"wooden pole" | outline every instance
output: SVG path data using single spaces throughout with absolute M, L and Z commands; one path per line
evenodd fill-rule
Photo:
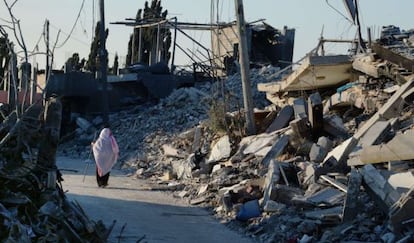
M 102 87 L 102 110 L 104 123 L 108 123 L 109 122 L 108 113 L 109 107 L 108 102 L 107 79 L 107 61 L 106 38 L 105 24 L 104 5 L 104 0 L 100 0 L 100 48 L 99 52 L 100 62 L 100 79 Z
M 243 4 L 242 0 L 235 0 L 235 7 L 237 18 L 237 24 L 239 35 L 239 45 L 240 61 L 242 84 L 243 94 L 246 122 L 246 129 L 247 135 L 252 135 L 256 133 L 255 125 L 254 120 L 252 99 L 251 92 L 250 80 L 249 71 L 250 73 L 249 66 L 249 57 L 248 50 L 246 33 L 246 29 Z
M 175 17 L 174 27 L 174 31 L 173 48 L 171 62 L 171 73 L 174 73 L 175 69 L 175 55 L 176 47 L 177 31 L 177 17 Z
M 355 0 L 355 11 L 356 19 L 357 23 L 358 33 L 359 46 L 361 50 L 359 51 L 364 52 L 366 52 L 366 47 L 365 42 L 364 42 L 362 37 L 360 21 L 359 16 L 358 4 L 358 0 Z
M 46 59 L 45 76 L 45 80 L 46 84 L 48 81 L 50 69 L 49 71 L 49 54 L 50 50 L 49 45 L 49 20 L 46 20 L 46 24 L 45 22 L 46 28 Z
M 52 97 L 47 101 L 44 114 L 43 135 L 39 145 L 38 160 L 38 164 L 49 169 L 54 170 L 56 169 L 56 153 L 58 146 L 60 135 L 61 118 L 62 110 L 62 106 L 60 100 Z
M 139 36 L 138 51 L 138 55 L 137 62 L 141 63 L 142 61 L 142 40 L 143 42 L 142 37 L 142 28 L 139 28 Z

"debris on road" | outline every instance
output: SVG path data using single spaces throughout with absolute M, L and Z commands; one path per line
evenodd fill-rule
M 28 107 L 24 113 L 16 114 L 16 111 L 12 111 L 1 124 L 1 129 L 2 140 L 0 146 L 1 151 L 0 158 L 0 183 L 1 187 L 0 198 L 0 242 L 59 242 L 63 241 L 80 242 L 104 242 L 111 232 L 102 221 L 96 222 L 89 219 L 78 204 L 67 199 L 60 182 L 64 180 L 56 166 L 56 152 L 59 139 L 61 109 L 60 100 L 53 98 L 49 98 L 44 109 L 40 106 L 35 104 Z
M 147 104 L 112 114 L 112 129 L 120 140 L 122 167 L 135 177 L 147 179 L 158 185 L 153 189 L 168 188 L 178 197 L 187 198 L 190 204 L 212 207 L 217 216 L 227 220 L 228 225 L 239 230 L 262 242 L 306 242 L 363 241 L 406 242 L 414 239 L 414 203 L 413 199 L 414 191 L 412 140 L 414 121 L 413 71 L 386 57 L 396 58 L 387 52 L 375 53 L 380 48 L 392 51 L 397 37 L 384 36 L 370 52 L 352 56 L 310 57 L 296 71 L 287 75 L 268 66 L 250 71 L 255 106 L 255 120 L 259 133 L 251 136 L 244 136 L 242 102 L 240 74 L 236 74 L 221 82 L 178 89 L 157 104 Z M 78 154 L 84 158 L 89 143 L 81 138 L 91 138 L 94 134 L 83 129 L 76 140 L 63 144 L 60 152 L 64 154 Z

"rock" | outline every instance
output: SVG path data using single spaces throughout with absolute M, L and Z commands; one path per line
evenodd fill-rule
M 192 177 L 192 171 L 195 166 L 195 165 L 193 162 L 193 157 L 194 155 L 190 156 L 185 160 L 175 161 L 174 160 L 172 164 L 173 168 L 174 171 L 177 176 L 177 179 L 188 179 Z
M 207 190 L 209 186 L 208 184 L 203 184 L 205 185 L 201 185 L 199 188 L 197 195 L 199 196 L 205 193 Z
M 219 161 L 230 157 L 231 153 L 231 145 L 229 136 L 226 135 L 226 136 L 221 137 L 213 147 L 211 151 L 210 156 L 208 160 L 208 163 L 211 163 Z
M 303 220 L 297 227 L 298 231 L 304 234 L 311 234 L 317 230 L 318 226 L 317 222 L 315 221 L 307 220 Z
M 281 203 L 278 203 L 272 200 L 268 200 L 264 206 L 263 208 L 264 212 L 280 212 L 286 208 L 286 205 Z

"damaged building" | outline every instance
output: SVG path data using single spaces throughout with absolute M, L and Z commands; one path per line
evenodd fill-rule
M 152 190 L 170 191 L 177 197 L 186 199 L 193 205 L 212 207 L 216 216 L 226 221 L 227 225 L 261 242 L 335 242 L 339 241 L 376 242 L 412 242 L 414 235 L 413 192 L 414 186 L 412 142 L 414 125 L 412 117 L 414 110 L 414 76 L 406 64 L 413 66 L 411 58 L 391 49 L 396 46 L 412 48 L 408 38 L 396 39 L 388 45 L 377 41 L 369 44 L 367 52 L 354 55 L 308 56 L 293 72 L 281 72 L 280 68 L 269 66 L 251 70 L 250 77 L 253 83 L 253 96 L 256 104 L 255 121 L 258 134 L 244 137 L 239 123 L 242 111 L 238 109 L 240 100 L 228 100 L 228 110 L 226 118 L 230 125 L 224 131 L 214 130 L 208 113 L 212 90 L 217 90 L 217 86 L 211 83 L 176 90 L 155 107 L 137 107 L 129 112 L 113 114 L 114 126 L 114 133 L 120 134 L 119 143 L 125 144 L 123 155 L 123 168 L 133 176 L 153 182 Z M 224 83 L 226 90 L 241 98 L 240 73 L 228 77 Z M 77 145 L 67 143 L 63 152 L 72 154 Z M 145 131 L 136 128 L 134 124 L 147 124 Z M 386 55 L 375 51 L 378 46 L 387 51 Z M 85 129 L 81 136 L 92 136 Z M 136 151 L 142 151 L 138 157 Z
M 222 82 L 203 82 L 171 88 L 160 97 L 157 104 L 135 104 L 120 111 L 113 109 L 110 113 L 111 129 L 120 145 L 120 167 L 134 178 L 146 179 L 151 186 L 148 190 L 170 191 L 175 197 L 186 199 L 189 204 L 208 208 L 228 226 L 260 242 L 412 242 L 414 238 L 414 118 L 413 31 L 400 31 L 396 26 L 384 26 L 380 39 L 367 44 L 368 49 L 352 55 L 327 55 L 310 52 L 295 69 L 291 66 L 294 32 L 286 27 L 282 32 L 264 23 L 250 26 L 248 36 L 252 68 L 250 75 L 255 106 L 254 118 L 257 134 L 247 136 L 244 130 L 241 75 L 233 66 L 238 57 L 233 25 L 227 25 L 217 31 L 216 43 L 212 52 L 217 62 L 210 61 L 210 67 L 218 67 L 229 74 Z M 87 74 L 88 90 L 84 84 L 68 81 L 71 75 L 78 80 L 79 73 L 74 73 L 57 79 L 52 93 L 64 92 L 62 102 L 71 102 L 69 111 L 51 94 L 44 109 L 31 105 L 26 113 L 14 112 L 3 121 L 0 131 L 2 135 L 0 179 L 3 189 L 0 195 L 0 240 L 12 242 L 46 241 L 105 242 L 113 226 L 108 228 L 101 222 L 92 222 L 76 203 L 68 202 L 60 183 L 64 179 L 56 166 L 55 155 L 86 158 L 95 133 L 104 124 L 101 117 L 83 111 L 75 118 L 77 128 L 67 137 L 59 138 L 61 117 L 85 108 L 84 104 L 98 96 L 99 85 L 93 77 Z M 137 73 L 112 78 L 109 89 L 119 86 L 125 93 L 139 78 Z M 212 26 L 196 26 L 210 29 Z
M 247 26 L 247 37 L 250 63 L 252 67 L 257 67 L 270 65 L 282 68 L 291 66 L 293 55 L 293 51 L 295 35 L 295 29 L 291 29 L 286 26 L 281 30 L 275 28 L 263 21 L 260 23 L 252 23 Z M 214 56 L 219 58 L 215 60 L 215 65 L 221 67 L 220 69 L 225 71 L 224 74 L 231 75 L 238 71 L 237 63 L 239 56 L 238 50 L 239 46 L 239 39 L 236 27 L 234 24 L 229 26 L 225 26 L 212 30 L 212 52 Z

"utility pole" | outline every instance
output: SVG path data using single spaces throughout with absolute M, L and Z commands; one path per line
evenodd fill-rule
M 242 0 L 235 0 L 235 7 L 237 19 L 237 24 L 239 35 L 239 44 L 240 62 L 242 83 L 243 97 L 245 112 L 246 126 L 246 130 L 248 135 L 252 135 L 256 133 L 255 125 L 254 120 L 252 99 L 251 92 L 250 80 L 249 71 L 250 73 L 249 66 L 249 58 L 247 42 L 246 33 L 246 27 L 244 15 L 244 11 L 243 4 Z
M 175 55 L 176 47 L 177 31 L 177 17 L 173 17 L 175 18 L 174 23 L 174 31 L 173 48 L 171 62 L 171 73 L 174 73 L 175 69 Z
M 101 82 L 102 88 L 102 110 L 104 123 L 107 124 L 109 123 L 108 114 L 109 107 L 108 102 L 107 79 L 107 52 L 105 43 L 106 43 L 105 21 L 104 12 L 104 0 L 100 0 L 100 39 L 99 43 L 100 43 L 99 47 L 100 47 L 99 53 L 100 63 L 100 73 L 99 77 Z
M 359 47 L 360 47 L 362 52 L 366 52 L 366 47 L 365 42 L 364 42 L 362 37 L 360 21 L 359 16 L 358 4 L 358 0 L 355 0 L 355 14 L 357 23 L 358 35 Z
M 49 51 L 50 53 L 49 44 L 49 20 L 46 19 L 45 25 L 46 47 L 46 59 L 45 76 L 45 80 L 46 84 L 48 82 L 49 72 Z

